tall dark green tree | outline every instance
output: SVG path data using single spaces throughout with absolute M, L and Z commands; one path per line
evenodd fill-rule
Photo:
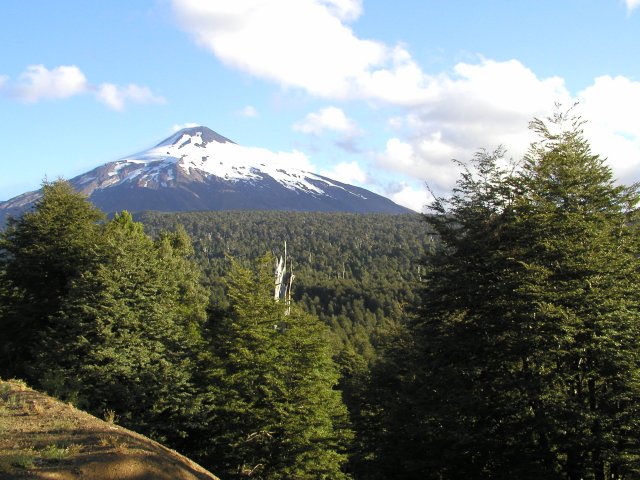
M 566 124 L 562 114 L 548 122 L 534 121 L 531 127 L 541 136 L 516 172 L 504 168 L 503 152 L 480 153 L 462 176 L 451 198 L 436 200 L 432 221 L 445 245 L 431 260 L 419 312 L 409 323 L 401 348 L 391 348 L 378 376 L 378 388 L 395 393 L 381 408 L 380 466 L 397 478 L 534 478 L 607 479 L 637 477 L 640 442 L 636 437 L 640 389 L 640 317 L 636 287 L 640 269 L 635 210 L 639 197 L 635 188 L 618 187 L 602 158 L 592 154 L 578 122 Z
M 145 234 L 142 226 L 125 211 L 107 223 L 103 215 L 65 181 L 59 181 L 43 186 L 43 196 L 32 211 L 10 222 L 1 239 L 0 260 L 2 307 L 0 311 L 0 375 L 24 377 L 32 384 L 76 403 L 100 416 L 106 409 L 115 411 L 122 423 L 145 433 L 177 443 L 188 428 L 198 403 L 193 378 L 197 357 L 202 346 L 201 328 L 206 317 L 207 293 L 200 284 L 201 270 L 190 260 L 193 253 L 190 241 L 183 229 L 163 234 L 155 241 Z
M 0 320 L 0 375 L 20 376 L 32 380 L 38 375 L 33 363 L 35 354 L 46 347 L 48 329 L 53 328 L 51 316 L 58 310 L 72 283 L 86 270 L 94 268 L 100 258 L 100 225 L 105 216 L 63 180 L 50 183 L 44 182 L 41 199 L 37 201 L 33 210 L 18 218 L 8 220 L 7 229 L 0 235 L 0 269 L 2 316 Z
M 210 381 L 213 386 L 210 424 L 213 428 L 209 443 L 201 454 L 205 463 L 215 465 L 214 469 L 229 478 L 290 479 L 337 479 L 346 478 L 341 468 L 346 459 L 345 451 L 351 434 L 347 424 L 347 413 L 339 392 L 334 388 L 338 381 L 337 367 L 332 360 L 326 327 L 315 318 L 293 306 L 289 315 L 285 314 L 287 306 L 273 299 L 273 257 L 264 257 L 254 269 L 246 269 L 234 261 L 228 279 L 228 293 L 232 307 L 230 313 L 212 323 L 213 354 L 210 366 Z
M 539 377 L 533 409 L 545 430 L 545 440 L 555 455 L 556 468 L 568 479 L 594 478 L 599 479 L 636 478 L 640 473 L 640 441 L 635 434 L 639 426 L 640 392 L 640 316 L 638 308 L 639 241 L 636 210 L 639 199 L 637 185 L 627 188 L 615 184 L 611 171 L 600 157 L 591 153 L 589 145 L 583 137 L 579 120 L 558 116 L 555 123 L 549 125 L 536 119 L 531 126 L 543 138 L 526 157 L 520 177 L 521 195 L 517 204 L 518 220 L 514 232 L 517 239 L 519 255 L 527 280 L 520 291 L 525 297 L 541 333 L 545 335 L 544 354 L 538 351 L 526 359 L 528 368 Z M 571 122 L 567 129 L 556 132 L 561 122 Z
M 509 238 L 504 229 L 513 215 L 513 190 L 509 171 L 500 167 L 504 160 L 503 151 L 480 152 L 464 171 L 450 199 L 439 199 L 433 206 L 436 214 L 430 219 L 442 240 L 442 246 L 430 259 L 419 312 L 409 321 L 408 332 L 396 331 L 383 364 L 376 367 L 374 388 L 371 394 L 382 420 L 378 426 L 379 437 L 373 439 L 380 458 L 376 466 L 382 478 L 482 478 L 486 468 L 490 476 L 503 472 L 505 476 L 534 478 L 540 471 L 522 460 L 522 471 L 504 468 L 511 454 L 523 460 L 528 457 L 522 445 L 511 447 L 501 440 L 502 432 L 515 422 L 513 410 L 518 410 L 517 389 L 511 388 L 507 373 L 515 360 L 507 345 L 510 326 L 507 307 L 512 301 L 513 285 L 501 274 L 509 269 L 508 255 L 502 255 Z
M 74 396 L 80 405 L 95 413 L 108 409 L 115 411 L 121 423 L 144 433 L 175 442 L 187 428 L 188 420 L 196 403 L 195 390 L 192 379 L 198 353 L 202 347 L 201 328 L 205 318 L 206 293 L 199 283 L 200 270 L 187 258 L 191 253 L 189 240 L 184 231 L 163 235 L 154 242 L 144 232 L 141 224 L 134 222 L 128 212 L 122 212 L 106 225 L 104 231 L 105 250 L 102 263 L 94 271 L 87 271 L 73 283 L 55 318 L 60 328 L 50 334 L 50 348 L 41 352 L 39 357 L 45 373 L 43 381 L 45 386 Z

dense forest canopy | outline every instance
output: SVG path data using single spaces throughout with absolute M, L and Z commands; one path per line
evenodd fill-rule
M 116 412 L 121 422 L 188 454 L 225 478 L 291 479 L 509 479 L 626 480 L 640 477 L 640 239 L 638 227 L 639 186 L 618 186 L 603 159 L 592 153 L 578 120 L 560 112 L 546 121 L 534 120 L 530 126 L 539 138 L 520 162 L 509 162 L 504 150 L 482 151 L 467 163 L 452 195 L 434 200 L 429 217 L 271 212 L 144 213 L 138 222 L 126 211 L 109 220 L 64 182 L 45 183 L 43 197 L 31 212 L 10 221 L 0 240 L 0 375 L 25 377 L 32 384 L 98 414 L 107 408 Z M 294 279 L 292 304 L 274 296 L 274 266 L 286 247 Z
M 147 212 L 136 217 L 152 236 L 183 226 L 192 238 L 197 260 L 203 268 L 214 303 L 225 302 L 222 278 L 228 266 L 228 257 L 239 259 L 255 259 L 270 251 L 276 256 L 283 255 L 285 244 L 296 278 L 293 284 L 293 295 L 295 302 L 331 327 L 338 350 L 351 349 L 369 362 L 376 358 L 376 339 L 380 330 L 401 320 L 405 309 L 416 303 L 419 282 L 424 270 L 421 261 L 437 242 L 431 226 L 419 215 L 410 215 L 251 211 L 160 213 Z

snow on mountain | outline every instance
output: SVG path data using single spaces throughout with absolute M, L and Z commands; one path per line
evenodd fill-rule
M 299 152 L 276 154 L 266 149 L 241 146 L 205 127 L 195 127 L 181 130 L 153 148 L 109 164 L 108 178 L 104 179 L 95 185 L 95 189 L 107 188 L 125 182 L 135 182 L 142 187 L 168 187 L 176 178 L 176 169 L 180 169 L 186 176 L 193 176 L 195 181 L 202 180 L 211 175 L 230 182 L 239 182 L 256 183 L 264 180 L 267 176 L 289 189 L 319 195 L 329 194 L 320 184 L 348 191 L 338 184 L 324 177 L 289 166 L 306 162 L 306 157 Z M 90 172 L 79 179 L 79 186 L 95 183 L 97 177 Z M 350 192 L 358 196 L 362 195 Z
M 104 165 L 70 180 L 73 186 L 84 193 L 99 207 L 108 212 L 126 209 L 131 211 L 152 210 L 172 211 L 238 209 L 277 209 L 282 210 L 405 213 L 410 211 L 385 198 L 364 189 L 339 182 L 292 166 L 297 165 L 304 167 L 308 162 L 301 152 L 276 153 L 261 148 L 241 146 L 206 127 L 193 127 L 181 130 L 152 148 Z M 23 210 L 39 196 L 38 192 L 30 192 L 0 204 L 0 214 L 14 214 Z

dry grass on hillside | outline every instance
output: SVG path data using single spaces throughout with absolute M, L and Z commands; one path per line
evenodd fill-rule
M 107 480 L 206 480 L 218 478 L 185 457 L 143 436 L 92 416 L 71 406 L 28 388 L 22 381 L 0 381 L 0 479 L 49 479 L 72 480 L 84 479 Z

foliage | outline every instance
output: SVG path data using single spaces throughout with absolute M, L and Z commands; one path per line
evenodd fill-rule
M 0 337 L 0 375 L 5 376 L 17 376 L 31 379 L 39 375 L 34 361 L 35 354 L 47 346 L 48 330 L 51 326 L 51 315 L 57 312 L 71 285 L 84 271 L 94 268 L 100 257 L 99 223 L 104 219 L 103 214 L 89 203 L 66 182 L 59 181 L 43 184 L 43 195 L 32 211 L 17 219 L 9 219 L 7 228 L 0 237 L 0 281 L 1 329 L 3 333 Z
M 213 352 L 209 365 L 212 404 L 209 435 L 206 450 L 200 454 L 222 474 L 229 478 L 251 477 L 265 479 L 293 478 L 338 479 L 347 477 L 340 470 L 346 458 L 344 453 L 350 434 L 347 424 L 347 413 L 339 392 L 333 388 L 338 382 L 337 366 L 332 361 L 326 328 L 314 317 L 292 306 L 289 316 L 285 314 L 288 306 L 273 299 L 273 258 L 268 256 L 261 259 L 253 269 L 244 268 L 234 260 L 227 280 L 230 309 L 224 316 L 213 319 L 210 326 Z
M 618 479 L 638 476 L 639 443 L 635 435 L 640 397 L 639 313 L 636 289 L 640 254 L 634 215 L 639 197 L 634 188 L 617 187 L 602 159 L 591 153 L 578 124 L 561 125 L 567 119 L 560 114 L 549 123 L 536 120 L 531 126 L 542 138 L 531 149 L 519 171 L 505 170 L 502 151 L 478 154 L 463 175 L 450 199 L 439 199 L 434 205 L 437 216 L 430 219 L 445 244 L 431 259 L 419 313 L 409 323 L 376 371 L 373 393 L 395 393 L 377 404 L 378 438 L 378 465 L 382 473 L 399 478 L 519 478 Z M 560 125 L 560 133 L 551 132 Z
M 379 346 L 395 330 L 402 317 L 418 300 L 418 286 L 425 269 L 418 261 L 438 244 L 432 228 L 417 215 L 363 215 L 338 213 L 262 212 L 229 211 L 231 212 L 145 213 L 139 217 L 151 234 L 183 225 L 191 236 L 198 261 L 205 271 L 211 296 L 212 311 L 225 311 L 228 307 L 227 287 L 222 280 L 228 268 L 228 254 L 238 259 L 253 260 L 269 249 L 280 256 L 285 240 L 296 278 L 293 284 L 294 303 L 329 326 L 334 357 L 340 368 L 339 388 L 348 407 L 356 438 L 349 453 L 349 472 L 372 476 L 377 467 L 370 462 L 371 445 L 376 445 L 378 426 L 371 412 L 377 409 L 378 398 L 369 398 L 366 391 L 369 380 L 369 364 L 376 359 Z M 201 434 L 194 434 L 193 440 L 196 445 Z M 390 392 L 379 392 L 387 397 Z M 208 378 L 199 383 L 209 383 Z
M 350 438 L 346 408 L 336 387 L 339 378 L 327 327 L 294 305 L 286 316 L 284 304 L 273 300 L 272 260 L 264 260 L 255 272 L 234 265 L 227 284 L 228 308 L 221 302 L 209 311 L 209 322 L 205 325 L 208 297 L 201 283 L 201 270 L 190 258 L 195 254 L 185 230 L 179 227 L 173 233 L 159 232 L 153 241 L 126 211 L 106 222 L 90 204 L 62 181 L 45 186 L 45 195 L 33 212 L 13 221 L 2 237 L 2 280 L 3 306 L 0 322 L 12 335 L 3 339 L 2 352 L 14 361 L 3 365 L 5 375 L 28 374 L 31 382 L 100 416 L 105 411 L 123 425 L 167 442 L 230 476 L 250 475 L 257 478 L 348 478 L 342 471 Z M 49 306 L 31 310 L 26 300 L 40 298 Z M 63 214 L 66 210 L 79 213 L 69 218 Z M 20 327 L 28 331 L 30 336 L 21 336 Z M 38 270 L 23 270 L 33 264 Z
M 126 211 L 109 221 L 63 181 L 44 185 L 44 195 L 33 211 L 11 221 L 0 239 L 0 375 L 23 377 L 94 412 L 110 411 L 121 423 L 166 441 L 229 478 L 349 478 L 348 472 L 367 479 L 540 478 L 611 480 L 634 478 L 640 475 L 640 442 L 637 437 L 640 400 L 640 329 L 637 288 L 640 265 L 636 187 L 617 186 L 602 159 L 591 153 L 578 122 L 559 115 L 549 122 L 531 122 L 540 137 L 520 164 L 506 162 L 503 150 L 478 153 L 461 177 L 451 197 L 436 199 L 427 223 L 411 216 L 253 212 L 220 212 L 142 215 L 151 237 Z M 273 300 L 273 257 L 255 258 L 271 249 L 278 255 L 286 240 L 296 276 L 290 315 L 284 303 Z
M 8 307 L 0 319 L 4 333 L 2 351 L 11 362 L 3 363 L 4 375 L 26 375 L 30 382 L 100 415 L 107 408 L 115 410 L 123 424 L 159 438 L 180 436 L 192 406 L 194 391 L 191 375 L 201 342 L 200 332 L 206 313 L 207 296 L 199 283 L 200 271 L 188 258 L 193 252 L 184 230 L 161 235 L 155 242 L 145 235 L 142 225 L 134 222 L 126 211 L 103 224 L 102 215 L 66 183 L 62 181 L 45 185 L 43 197 L 33 212 L 11 222 L 2 239 L 3 290 Z
M 188 240 L 183 232 L 165 235 L 155 242 L 145 235 L 141 225 L 133 222 L 130 215 L 124 211 L 105 226 L 106 260 L 93 272 L 87 272 L 75 282 L 56 319 L 61 328 L 51 337 L 55 348 L 42 353 L 42 363 L 50 366 L 46 380 L 65 378 L 69 389 L 77 389 L 78 402 L 91 411 L 101 412 L 108 408 L 115 411 L 123 424 L 159 438 L 179 435 L 182 416 L 188 416 L 194 390 L 191 377 L 200 343 L 200 327 L 205 318 L 206 295 L 199 283 L 199 272 L 185 257 L 189 254 Z
M 418 262 L 436 243 L 430 228 L 418 215 L 394 215 L 372 214 L 226 211 L 222 212 L 145 213 L 138 218 L 152 236 L 182 224 L 193 240 L 196 258 L 205 272 L 213 304 L 223 308 L 227 306 L 226 288 L 223 281 L 227 266 L 227 255 L 240 259 L 257 259 L 267 251 L 282 255 L 285 240 L 296 278 L 293 286 L 293 298 L 298 305 L 330 326 L 336 351 L 353 351 L 370 363 L 375 359 L 378 339 L 388 327 L 400 321 L 406 306 L 417 302 L 417 285 L 423 269 Z

